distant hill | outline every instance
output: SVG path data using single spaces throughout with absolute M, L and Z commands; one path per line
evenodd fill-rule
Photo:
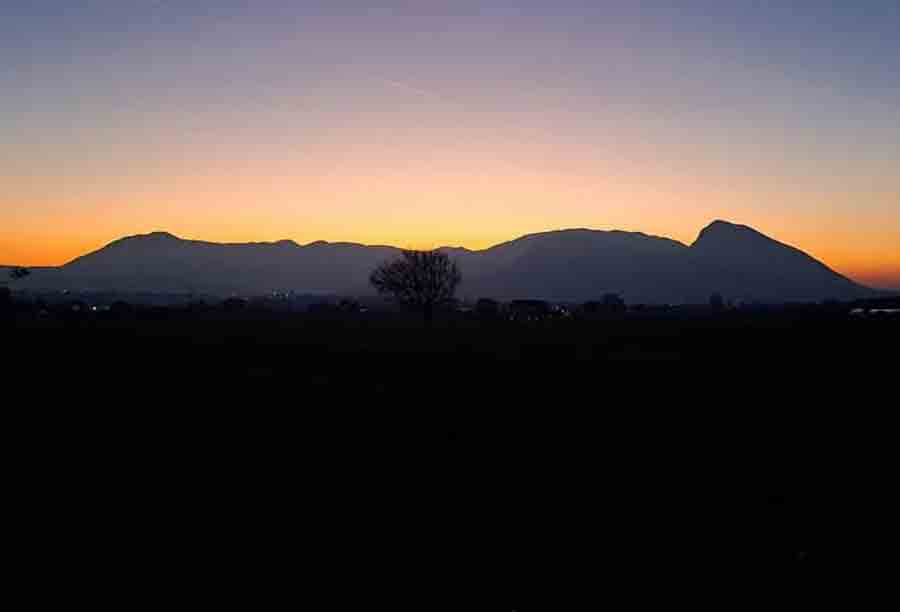
M 772 239 L 747 226 L 717 220 L 704 228 L 691 246 L 670 239 L 632 232 L 573 229 L 532 234 L 480 251 L 448 247 L 441 249 L 459 262 L 465 279 L 459 293 L 468 297 L 537 298 L 566 301 L 587 301 L 615 291 L 631 303 L 703 303 L 715 292 L 729 299 L 766 302 L 842 300 L 872 296 L 875 292 L 835 272 L 802 251 Z M 167 232 L 125 237 L 56 269 L 44 269 L 19 284 L 23 288 L 165 293 L 260 294 L 276 290 L 328 294 L 369 294 L 368 276 L 375 265 L 400 253 L 396 247 L 318 241 L 304 246 L 293 242 L 223 244 L 181 239 Z

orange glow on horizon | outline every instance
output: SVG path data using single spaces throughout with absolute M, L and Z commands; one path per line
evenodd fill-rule
M 808 10 L 785 10 L 786 3 L 660 3 L 620 2 L 503 3 L 403 2 L 386 8 L 351 2 L 85 2 L 47 12 L 41 3 L 7 2 L 0 11 L 0 186 L 0 265 L 58 266 L 125 236 L 164 230 L 183 238 L 219 242 L 328 240 L 424 249 L 447 245 L 481 249 L 527 234 L 569 228 L 638 231 L 692 243 L 702 228 L 716 218 L 744 224 L 804 251 L 859 283 L 900 288 L 900 61 L 897 10 L 856 3 L 808 3 Z
M 541 160 L 496 143 L 493 155 L 460 150 L 418 161 L 406 151 L 367 151 L 365 155 L 334 160 L 287 160 L 266 156 L 249 160 L 175 160 L 184 167 L 120 177 L 115 181 L 72 179 L 62 183 L 50 177 L 25 182 L 9 176 L 7 193 L 0 196 L 0 209 L 9 211 L 0 230 L 0 265 L 60 265 L 124 236 L 165 230 L 185 239 L 227 242 L 294 240 L 300 244 L 323 240 L 424 249 L 448 245 L 480 250 L 534 232 L 581 227 L 605 230 L 641 231 L 691 244 L 701 229 L 715 218 L 749 225 L 767 235 L 805 251 L 839 272 L 866 284 L 900 288 L 900 224 L 894 211 L 900 189 L 889 183 L 871 199 L 878 205 L 860 225 L 851 205 L 860 195 L 826 190 L 817 181 L 811 186 L 749 176 L 737 176 L 691 159 L 678 168 L 650 159 L 644 164 L 613 156 L 593 161 L 563 153 Z
M 27 231 L 6 229 L 0 232 L 0 265 L 58 266 L 98 249 L 121 237 L 158 231 L 168 231 L 184 239 L 218 242 L 264 242 L 291 239 L 302 245 L 317 240 L 393 246 L 423 250 L 443 246 L 462 247 L 474 250 L 484 249 L 530 233 L 577 227 L 596 229 L 624 229 L 628 231 L 641 231 L 675 239 L 689 245 L 703 226 L 687 232 L 655 232 L 636 227 L 619 228 L 611 225 L 598 227 L 583 223 L 560 226 L 538 226 L 524 227 L 514 232 L 485 227 L 473 234 L 446 232 L 406 236 L 392 233 L 390 227 L 370 228 L 368 232 L 355 231 L 349 225 L 344 235 L 334 232 L 330 235 L 312 234 L 284 227 L 279 233 L 267 227 L 265 233 L 256 234 L 247 227 L 234 228 L 224 231 L 191 231 L 186 224 L 179 227 L 151 226 L 127 227 L 94 235 L 86 229 L 77 232 L 74 225 L 62 231 L 49 227 L 32 227 Z M 860 283 L 874 287 L 900 289 L 900 255 L 895 245 L 900 244 L 900 236 L 870 240 L 834 233 L 814 243 L 801 233 L 795 239 L 757 224 L 755 228 L 773 238 L 803 250 L 838 272 Z M 739 224 L 743 220 L 731 219 Z

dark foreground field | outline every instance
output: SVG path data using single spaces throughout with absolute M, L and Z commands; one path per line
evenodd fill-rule
M 137 548 L 180 575 L 197 559 L 196 572 L 246 570 L 246 576 L 331 581 L 338 592 L 381 592 L 435 579 L 463 585 L 480 578 L 500 590 L 499 606 L 585 590 L 602 602 L 606 589 L 631 587 L 637 596 L 667 588 L 697 589 L 753 576 L 758 590 L 774 585 L 805 588 L 811 571 L 847 566 L 850 556 L 823 552 L 842 533 L 885 512 L 895 457 L 893 428 L 898 319 L 854 319 L 837 312 L 728 313 L 701 317 L 632 317 L 526 322 L 457 318 L 426 325 L 414 319 L 155 310 L 111 314 L 17 314 L 4 320 L 3 351 L 10 359 L 5 372 L 4 429 L 16 509 L 36 525 L 32 555 L 53 543 L 62 563 L 83 563 L 85 549 L 115 556 Z M 820 549 L 801 556 L 794 548 L 811 544 Z

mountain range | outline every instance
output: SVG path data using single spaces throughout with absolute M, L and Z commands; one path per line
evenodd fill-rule
M 702 303 L 716 292 L 728 299 L 763 302 L 816 301 L 827 299 L 854 299 L 871 296 L 875 291 L 853 282 L 800 250 L 777 241 L 749 227 L 716 220 L 703 229 L 691 245 L 638 232 L 571 229 L 530 234 L 483 250 L 445 247 L 441 249 L 458 262 L 464 278 L 458 295 L 502 299 L 535 298 L 563 301 L 587 301 L 611 292 L 620 294 L 630 303 Z M 123 238 L 57 268 L 44 268 L 15 285 L 24 289 L 204 294 L 208 295 L 265 294 L 274 291 L 293 291 L 306 294 L 363 295 L 371 293 L 367 278 L 376 264 L 400 255 L 397 247 L 318 241 L 303 246 L 292 241 L 228 244 L 182 239 L 163 231 Z

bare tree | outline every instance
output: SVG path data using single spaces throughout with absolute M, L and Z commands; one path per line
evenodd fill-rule
M 405 250 L 398 259 L 380 264 L 371 274 L 369 281 L 380 294 L 391 296 L 404 305 L 421 310 L 427 322 L 432 319 L 435 308 L 452 300 L 457 287 L 461 281 L 461 274 L 457 264 L 445 254 L 438 251 L 417 251 Z

